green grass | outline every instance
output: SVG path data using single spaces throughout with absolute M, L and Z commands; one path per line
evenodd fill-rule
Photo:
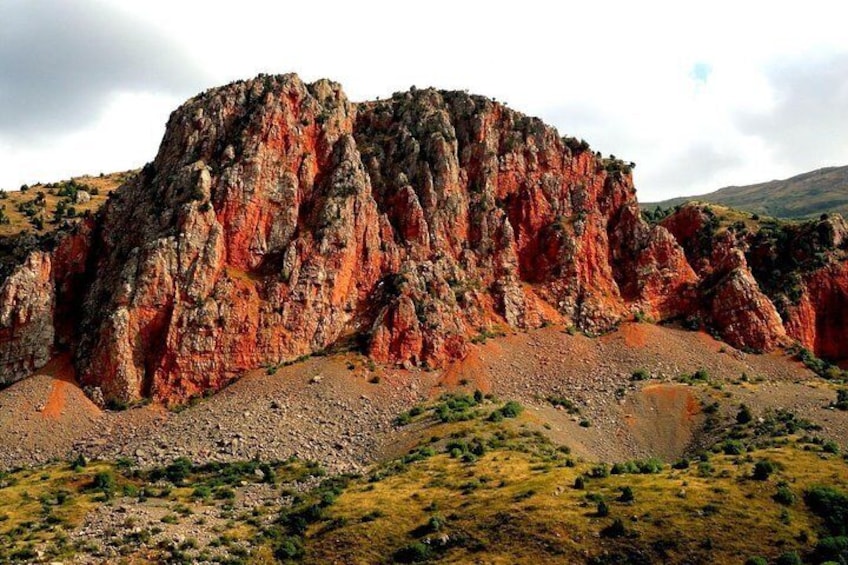
M 703 476 L 694 468 L 675 470 L 665 465 L 659 473 L 615 474 L 591 479 L 591 463 L 540 465 L 540 456 L 534 450 L 512 444 L 491 450 L 470 464 L 444 453 L 409 465 L 401 472 L 375 482 L 353 482 L 304 537 L 305 562 L 385 563 L 409 546 L 430 539 L 431 558 L 446 562 L 522 563 L 559 562 L 585 562 L 584 555 L 599 556 L 604 550 L 620 557 L 637 550 L 657 561 L 739 562 L 740 556 L 763 555 L 773 558 L 784 551 L 806 552 L 812 548 L 821 521 L 799 502 L 786 506 L 775 501 L 779 480 L 800 493 L 822 482 L 846 489 L 848 477 L 845 461 L 788 446 L 756 452 L 757 458 L 767 458 L 778 469 L 766 480 L 751 480 L 754 463 L 733 456 L 713 456 L 711 476 Z M 435 544 L 425 525 L 438 515 L 446 523 L 440 532 L 448 541 Z M 619 518 L 627 534 L 621 538 L 597 538 Z M 609 509 L 609 516 L 597 516 L 598 500 Z M 584 477 L 584 490 L 573 488 L 577 477 Z
M 152 498 L 166 503 L 158 526 L 188 525 L 212 505 L 228 520 L 213 542 L 161 543 L 143 558 L 154 561 L 189 562 L 205 552 L 222 552 L 231 563 L 375 563 L 414 562 L 549 563 L 741 562 L 759 555 L 774 563 L 783 553 L 795 552 L 806 558 L 839 555 L 844 517 L 848 511 L 848 463 L 821 438 L 809 435 L 815 428 L 785 412 L 758 414 L 751 422 L 730 424 L 714 450 L 672 465 L 651 458 L 610 464 L 575 459 L 568 447 L 553 444 L 533 426 L 533 417 L 516 402 L 503 402 L 477 394 L 448 394 L 401 415 L 395 423 L 421 439 L 407 454 L 374 466 L 361 476 L 325 476 L 318 466 L 296 461 L 270 464 L 256 461 L 199 465 L 183 459 L 154 469 L 136 470 L 128 462 L 59 464 L 0 476 L 0 561 L 26 561 L 35 549 L 47 547 L 49 558 L 68 559 L 81 549 L 67 543 L 66 532 L 82 523 L 85 514 L 101 504 L 143 504 Z M 263 482 L 280 495 L 238 516 L 230 503 L 246 484 Z M 125 550 L 132 556 L 138 538 L 150 539 L 149 529 L 128 540 Z M 291 487 L 306 481 L 314 485 L 307 489 Z
M 113 504 L 117 500 L 126 505 L 148 504 L 159 506 L 166 501 L 171 511 L 161 518 L 161 524 L 170 525 L 185 522 L 203 506 L 218 505 L 222 508 L 236 496 L 236 490 L 252 483 L 288 484 L 323 475 L 324 471 L 315 465 L 294 460 L 274 463 L 251 461 L 194 465 L 186 460 L 178 460 L 171 465 L 143 470 L 135 469 L 125 461 L 83 463 L 79 458 L 69 463 L 60 463 L 33 469 L 0 474 L 0 562 L 26 562 L 34 557 L 30 554 L 37 549 L 44 552 L 47 557 L 58 560 L 69 558 L 81 549 L 68 542 L 68 533 L 80 526 L 88 513 L 104 504 Z M 233 525 L 227 535 L 253 540 L 258 528 L 239 523 Z M 126 549 L 131 552 L 139 550 L 130 543 Z M 195 548 L 182 547 L 181 553 Z

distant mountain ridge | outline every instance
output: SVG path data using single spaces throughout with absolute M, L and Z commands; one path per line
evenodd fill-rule
M 659 202 L 643 203 L 642 208 L 652 209 L 658 206 L 666 208 L 694 201 L 698 201 L 719 204 L 753 213 L 783 218 L 809 218 L 818 216 L 824 213 L 839 213 L 844 216 L 848 215 L 848 166 L 822 168 L 785 179 L 744 186 L 729 186 L 707 194 L 675 198 Z

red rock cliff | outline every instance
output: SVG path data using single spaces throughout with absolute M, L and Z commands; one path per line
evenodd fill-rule
M 82 383 L 100 388 L 107 399 L 131 401 L 148 396 L 171 404 L 224 385 L 246 370 L 291 359 L 354 338 L 379 362 L 439 365 L 463 355 L 471 338 L 492 326 L 531 328 L 549 322 L 572 324 L 599 333 L 639 311 L 661 320 L 704 310 L 701 291 L 708 275 L 692 267 L 670 228 L 647 225 L 640 217 L 628 163 L 601 157 L 544 124 L 482 97 L 429 89 L 397 94 L 385 101 L 352 104 L 337 84 L 323 80 L 307 85 L 295 76 L 265 76 L 215 89 L 188 101 L 171 116 L 159 153 L 138 177 L 114 193 L 96 219 L 46 257 L 34 256 L 0 287 L 0 351 L 25 371 L 44 363 L 53 342 L 73 348 Z M 748 324 L 771 324 L 772 312 L 761 313 L 756 281 L 748 280 L 744 259 L 732 254 L 724 271 L 739 273 L 715 286 L 714 311 L 731 304 L 736 313 L 726 320 L 713 316 L 741 344 L 769 349 L 780 336 L 744 330 Z
M 759 223 L 729 222 L 723 212 L 704 205 L 686 205 L 661 222 L 684 247 L 688 259 L 700 276 L 700 308 L 692 310 L 730 343 L 738 347 L 767 350 L 796 341 L 823 357 L 834 360 L 848 359 L 848 227 L 838 214 L 799 224 L 768 221 Z
M 137 180 L 118 192 L 105 207 L 93 247 L 96 274 L 87 292 L 76 359 L 84 382 L 101 387 L 107 398 L 131 400 L 148 395 L 171 402 L 222 385 L 245 370 L 325 348 L 345 338 L 359 336 L 377 361 L 437 364 L 463 355 L 470 338 L 491 325 L 534 327 L 548 321 L 573 323 L 593 332 L 608 329 L 634 308 L 672 312 L 662 286 L 685 284 L 694 278 L 679 248 L 661 228 L 648 228 L 638 217 L 628 166 L 566 142 L 551 128 L 482 97 L 424 89 L 393 96 L 389 101 L 350 104 L 338 85 L 324 80 L 307 86 L 293 75 L 235 83 L 192 99 L 172 115 L 159 155 Z M 610 239 L 630 244 L 625 253 L 610 247 Z M 624 295 L 619 282 L 628 278 Z

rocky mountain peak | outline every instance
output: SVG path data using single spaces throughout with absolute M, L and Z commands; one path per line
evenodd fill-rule
M 700 293 L 706 272 L 686 247 L 687 235 L 672 223 L 651 226 L 640 218 L 629 163 L 603 157 L 541 122 L 481 96 L 419 88 L 374 102 L 351 103 L 338 84 L 324 80 L 305 85 L 296 75 L 261 76 L 196 95 L 173 113 L 156 159 L 111 197 L 100 213 L 73 237 L 65 238 L 51 255 L 30 257 L 0 287 L 0 359 L 12 381 L 41 364 L 58 345 L 72 349 L 80 380 L 114 401 L 131 402 L 148 396 L 170 404 L 222 386 L 251 368 L 276 364 L 344 343 L 355 343 L 378 362 L 438 366 L 463 356 L 474 338 L 499 331 L 537 327 L 549 323 L 572 325 L 597 334 L 638 313 L 658 320 L 713 312 Z M 774 325 L 776 313 L 760 313 L 767 303 L 743 258 L 728 269 L 737 272 L 722 302 L 740 311 L 728 319 L 712 316 L 737 345 L 768 349 L 782 342 L 779 336 L 745 329 L 754 324 Z

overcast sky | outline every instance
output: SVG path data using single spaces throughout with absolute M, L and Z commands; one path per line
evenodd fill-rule
M 185 99 L 203 89 L 260 73 L 297 72 L 306 80 L 328 77 L 341 82 L 350 98 L 364 101 L 415 85 L 468 90 L 507 101 L 512 108 L 540 117 L 566 134 L 585 138 L 597 150 L 637 162 L 636 183 L 642 201 L 785 177 L 824 166 L 848 164 L 848 38 L 842 1 L 793 3 L 741 1 L 679 2 L 560 2 L 525 0 L 518 2 L 439 0 L 417 3 L 392 1 L 204 2 L 165 0 L 0 0 L 0 186 L 11 190 L 21 184 L 138 167 L 154 157 L 169 113 Z

